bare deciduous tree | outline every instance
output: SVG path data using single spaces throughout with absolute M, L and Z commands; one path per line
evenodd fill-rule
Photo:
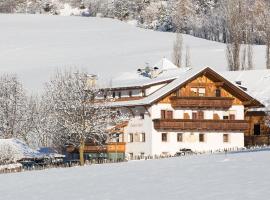
M 181 68 L 182 66 L 182 56 L 183 44 L 183 40 L 182 35 L 181 33 L 177 33 L 176 36 L 176 38 L 173 45 L 173 53 L 172 58 L 173 62 L 177 67 Z
M 191 60 L 190 51 L 190 47 L 188 46 L 186 46 L 186 54 L 185 63 L 185 67 L 190 68 L 191 66 Z
M 65 145 L 70 144 L 79 148 L 80 157 L 80 161 L 83 166 L 84 162 L 84 150 L 86 142 L 97 143 L 103 143 L 107 138 L 107 132 L 108 124 L 117 119 L 116 112 L 114 112 L 107 106 L 105 102 L 97 104 L 93 102 L 94 98 L 99 92 L 99 91 L 96 87 L 89 85 L 89 77 L 85 72 L 71 71 L 66 71 L 64 72 L 58 72 L 52 80 L 47 83 L 45 94 L 49 105 L 45 110 L 49 121 L 47 121 L 48 125 L 46 125 L 50 131 L 52 139 L 61 145 Z
M 229 70 L 234 71 L 240 70 L 240 54 L 241 46 L 243 35 L 243 26 L 244 22 L 243 9 L 243 2 L 240 0 L 227 0 L 226 8 L 225 9 L 227 24 L 227 28 L 229 39 L 228 37 L 227 52 L 227 58 Z
M 0 123 L 0 136 L 3 138 L 18 138 L 26 140 L 26 136 L 32 129 L 32 112 L 31 108 L 32 104 L 31 100 L 28 99 L 25 91 L 22 85 L 19 81 L 15 75 L 2 75 L 0 78 Z

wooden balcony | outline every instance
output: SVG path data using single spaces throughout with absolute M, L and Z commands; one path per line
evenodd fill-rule
M 125 151 L 125 144 L 127 143 L 123 142 L 114 143 L 116 142 L 110 142 L 112 143 L 108 143 L 107 146 L 107 152 L 110 152 L 108 153 L 112 152 L 115 153 L 113 152 L 124 153 Z
M 152 121 L 155 123 L 154 124 L 154 128 L 157 130 L 172 131 L 210 131 L 208 132 L 217 131 L 230 131 L 234 132 L 239 131 L 246 131 L 248 128 L 248 121 L 244 120 L 203 120 L 183 119 L 156 119 Z
M 187 97 L 183 97 L 173 96 L 170 98 L 171 100 L 172 107 L 176 108 L 180 107 L 189 108 L 223 108 L 227 109 L 231 107 L 234 99 L 230 97 L 202 97 L 196 96 L 192 97 L 192 96 Z
M 103 153 L 108 152 L 119 152 L 117 153 L 125 152 L 125 144 L 127 143 L 123 142 L 111 142 L 105 145 L 95 146 L 90 145 L 86 145 L 84 150 L 86 151 L 84 152 L 90 153 L 105 152 Z
M 98 145 L 100 146 L 96 145 L 95 146 L 93 145 L 87 145 L 86 143 L 84 150 L 86 153 L 90 153 L 103 152 L 107 152 L 107 145 Z

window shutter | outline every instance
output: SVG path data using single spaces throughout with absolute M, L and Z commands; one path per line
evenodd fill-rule
M 197 119 L 197 114 L 198 113 L 194 112 L 192 114 L 192 119 Z
M 202 120 L 203 118 L 204 120 L 204 112 L 202 111 L 198 111 L 198 119 Z
M 184 119 L 190 119 L 190 117 L 188 113 L 184 113 Z
M 161 110 L 161 119 L 165 119 L 166 115 L 165 117 L 165 110 Z
M 167 111 L 166 114 L 166 119 L 173 119 L 173 112 L 171 111 Z

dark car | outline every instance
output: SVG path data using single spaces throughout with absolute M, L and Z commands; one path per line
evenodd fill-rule
M 181 149 L 177 152 L 176 152 L 175 156 L 181 156 L 190 155 L 194 153 L 191 149 L 184 148 L 182 149 Z

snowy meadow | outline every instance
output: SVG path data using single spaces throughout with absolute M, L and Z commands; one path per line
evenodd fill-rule
M 76 67 L 98 75 L 100 80 L 106 83 L 112 78 L 123 72 L 135 70 L 144 66 L 146 62 L 152 65 L 159 61 L 163 56 L 171 59 L 173 43 L 175 39 L 175 34 L 142 29 L 130 24 L 116 20 L 103 18 L 64 17 L 60 16 L 34 15 L 24 15 L 16 14 L 10 15 L 0 14 L 0 21 L 1 30 L 0 35 L 0 72 L 6 72 L 17 73 L 28 89 L 38 91 L 43 88 L 43 83 L 48 80 L 57 68 L 69 68 Z M 184 46 L 189 46 L 190 50 L 191 62 L 192 67 L 200 67 L 210 66 L 216 69 L 227 69 L 226 54 L 226 45 L 221 43 L 206 40 L 187 35 L 183 35 Z M 265 46 L 254 46 L 254 61 L 256 69 L 260 69 L 265 68 Z
M 102 200 L 126 199 L 133 200 L 165 199 L 176 200 L 180 199 L 221 200 L 241 200 L 268 199 L 270 194 L 269 187 L 269 183 L 270 177 L 268 167 L 270 160 L 270 152 L 258 152 L 254 153 L 246 153 L 211 155 L 191 156 L 158 160 L 138 161 L 131 161 L 126 163 L 97 165 L 64 169 L 51 169 L 47 170 L 0 175 L 0 199 L 25 200 L 48 199 L 67 200 L 76 199 L 85 200 L 89 199 Z

